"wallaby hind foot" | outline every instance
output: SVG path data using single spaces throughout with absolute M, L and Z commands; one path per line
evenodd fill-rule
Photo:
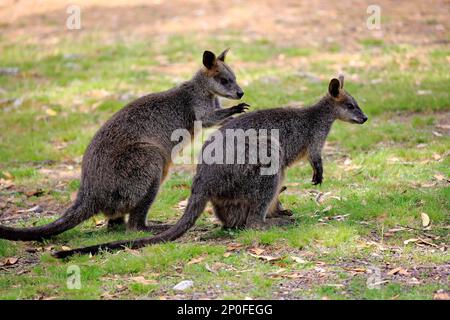
M 267 216 L 268 219 L 284 217 L 291 217 L 293 215 L 293 211 L 289 209 L 282 209 L 274 212 L 269 216 Z
M 247 223 L 245 228 L 248 229 L 262 230 L 266 230 L 270 229 L 274 227 L 284 227 L 289 226 L 295 224 L 295 219 L 290 217 L 281 217 L 283 218 L 275 217 L 270 217 L 272 218 L 267 218 L 264 222 L 262 219 L 256 218 L 252 219 Z
M 125 218 L 123 216 L 116 218 L 112 219 L 108 219 L 107 226 L 108 231 L 124 230 L 126 227 Z

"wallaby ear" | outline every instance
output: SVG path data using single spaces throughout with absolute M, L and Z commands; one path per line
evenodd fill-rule
M 338 97 L 340 88 L 340 83 L 338 79 L 334 78 L 330 81 L 328 90 L 330 95 L 335 98 Z
M 338 78 L 340 83 L 340 89 L 343 89 L 344 83 L 344 75 L 342 74 L 340 74 Z
M 227 54 L 230 49 L 231 48 L 228 48 L 224 50 L 217 58 L 217 59 L 222 61 L 223 62 L 224 62 Z
M 210 69 L 215 65 L 216 57 L 214 53 L 210 51 L 204 51 L 203 56 L 203 65 L 208 69 Z

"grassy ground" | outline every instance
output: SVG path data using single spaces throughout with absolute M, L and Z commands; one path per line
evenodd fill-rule
M 120 231 L 108 234 L 99 217 L 44 243 L 17 243 L 0 240 L 0 299 L 101 298 L 144 298 L 161 299 L 184 298 L 231 298 L 430 299 L 449 292 L 450 255 L 448 251 L 450 220 L 450 103 L 448 89 L 450 85 L 450 50 L 445 46 L 398 45 L 371 38 L 358 41 L 359 49 L 349 52 L 333 45 L 326 49 L 299 45 L 285 46 L 268 39 L 242 41 L 241 35 L 231 32 L 220 39 L 190 34 L 169 36 L 163 44 L 140 39 L 105 43 L 93 34 L 47 46 L 0 38 L 1 67 L 18 67 L 18 74 L 0 74 L 0 222 L 22 225 L 41 224 L 52 220 L 68 206 L 79 185 L 79 165 L 84 149 L 99 126 L 126 103 L 143 94 L 169 88 L 190 77 L 199 65 L 201 53 L 206 47 L 218 51 L 230 45 L 229 61 L 246 93 L 245 100 L 253 110 L 288 105 L 307 105 L 314 102 L 325 92 L 330 77 L 343 69 L 346 75 L 346 88 L 359 102 L 370 119 L 363 127 L 336 122 L 324 151 L 324 183 L 316 188 L 310 185 L 311 169 L 307 163 L 298 163 L 287 172 L 287 190 L 281 198 L 285 206 L 293 210 L 297 225 L 288 228 L 257 231 L 223 232 L 208 209 L 194 229 L 177 242 L 92 257 L 75 257 L 67 261 L 54 260 L 48 252 L 64 247 L 74 247 L 142 235 Z M 175 221 L 182 211 L 180 202 L 188 198 L 194 167 L 175 165 L 150 212 L 150 220 Z M 72 265 L 80 268 L 81 289 L 71 289 L 66 285 Z M 183 291 L 172 290 L 181 280 L 192 280 L 195 285 Z M 431 227 L 422 228 L 422 212 L 431 219 Z M 43 212 L 21 212 L 38 205 Z

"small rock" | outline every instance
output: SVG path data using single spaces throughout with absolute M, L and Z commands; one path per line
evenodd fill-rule
M 65 66 L 67 69 L 76 70 L 81 70 L 81 65 L 77 64 L 78 63 L 69 62 L 65 64 Z
M 16 108 L 20 107 L 23 103 L 24 99 L 22 98 L 18 98 L 14 100 L 13 104 L 12 104 L 14 108 Z
M 189 280 L 184 280 L 182 281 L 173 287 L 174 290 L 182 291 L 187 289 L 193 286 L 193 281 Z
M 65 60 L 77 60 L 81 58 L 81 55 L 68 53 L 69 54 L 64 54 L 63 57 Z
M 16 67 L 3 67 L 1 68 L 0 69 L 0 75 L 15 75 L 19 73 L 20 69 Z
M 383 80 L 381 79 L 373 79 L 369 82 L 371 82 L 371 84 L 378 84 L 383 82 Z
M 432 94 L 432 91 L 430 90 L 417 90 L 417 95 L 428 95 Z

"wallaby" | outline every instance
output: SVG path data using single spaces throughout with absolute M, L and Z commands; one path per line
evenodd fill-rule
M 120 249 L 126 246 L 135 249 L 151 244 L 173 240 L 179 237 L 192 227 L 204 209 L 208 201 L 212 203 L 215 214 L 225 228 L 237 228 L 260 227 L 265 224 L 274 225 L 284 225 L 293 222 L 287 218 L 281 218 L 277 213 L 279 205 L 278 197 L 282 184 L 285 170 L 305 155 L 309 161 L 314 171 L 312 184 L 322 184 L 323 174 L 321 153 L 324 143 L 333 123 L 337 119 L 352 123 L 363 124 L 368 119 L 353 97 L 343 90 L 344 78 L 332 79 L 329 84 L 328 93 L 314 105 L 303 108 L 277 108 L 251 112 L 230 121 L 218 129 L 224 136 L 223 146 L 226 146 L 227 129 L 256 129 L 279 130 L 279 167 L 274 175 L 260 175 L 261 163 L 251 164 L 212 164 L 200 163 L 193 181 L 190 199 L 183 215 L 173 227 L 155 236 L 134 240 L 114 242 L 66 251 L 55 252 L 54 256 L 61 258 L 78 253 L 96 253 L 102 250 Z M 211 139 L 204 144 L 202 152 L 213 143 Z
M 15 228 L 0 226 L 0 238 L 25 241 L 46 239 L 72 228 L 100 212 L 104 213 L 108 219 L 108 228 L 125 223 L 125 214 L 129 214 L 127 228 L 131 230 L 144 230 L 157 231 L 168 227 L 159 225 L 151 226 L 146 225 L 147 213 L 157 194 L 160 186 L 167 174 L 171 163 L 171 149 L 179 142 L 171 140 L 171 134 L 176 129 L 184 128 L 192 133 L 194 129 L 194 121 L 201 120 L 203 126 L 207 127 L 219 124 L 233 115 L 244 112 L 248 105 L 244 103 L 222 110 L 217 96 L 238 100 L 245 94 L 237 83 L 235 75 L 225 61 L 228 48 L 217 57 L 210 50 L 203 53 L 203 67 L 188 81 L 168 91 L 146 95 L 128 104 L 109 119 L 98 131 L 87 148 L 82 161 L 81 182 L 76 199 L 63 216 L 50 224 L 28 228 Z

